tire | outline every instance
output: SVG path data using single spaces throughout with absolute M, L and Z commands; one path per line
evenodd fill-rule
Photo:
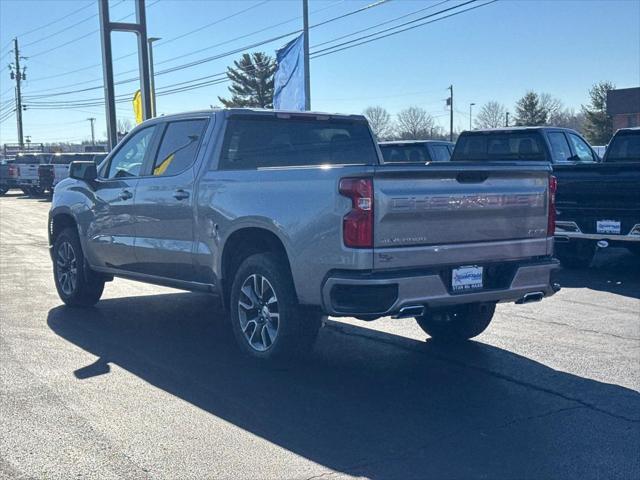
M 243 352 L 254 358 L 268 360 L 285 357 L 289 358 L 308 353 L 313 347 L 324 317 L 319 313 L 306 311 L 298 305 L 292 278 L 281 257 L 272 253 L 254 254 L 242 262 L 234 277 L 230 298 L 230 311 L 232 327 L 237 343 Z
M 571 241 L 568 243 L 555 244 L 555 251 L 554 255 L 561 263 L 563 267 L 570 269 L 577 269 L 588 268 L 591 264 L 595 255 L 597 247 L 594 241 Z
M 20 189 L 23 193 L 23 194 L 27 195 L 31 195 L 31 187 L 20 187 Z
M 464 341 L 477 336 L 486 330 L 490 323 L 495 312 L 496 304 L 470 304 L 462 305 L 441 310 L 431 311 L 420 317 L 416 317 L 417 322 L 424 332 L 437 341 L 456 342 Z
M 73 306 L 87 307 L 95 305 L 100 299 L 103 292 L 105 280 L 87 267 L 77 233 L 74 228 L 67 228 L 58 235 L 54 243 L 53 252 L 53 265 L 55 285 L 60 298 L 66 305 Z
M 3 196 L 8 192 L 9 188 L 7 187 L 2 186 L 1 188 L 0 186 L 0 196 Z
M 31 187 L 30 191 L 30 195 L 35 196 L 40 196 L 44 195 L 45 191 L 46 190 L 42 187 L 38 186 L 39 187 Z

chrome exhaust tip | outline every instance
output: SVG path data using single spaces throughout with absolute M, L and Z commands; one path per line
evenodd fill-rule
M 534 292 L 526 294 L 525 294 L 522 298 L 515 302 L 517 304 L 521 304 L 532 303 L 541 301 L 544 297 L 544 292 Z
M 416 317 L 424 315 L 425 307 L 421 305 L 414 306 L 409 306 L 401 308 L 398 314 L 392 316 L 392 318 L 397 319 L 401 318 Z

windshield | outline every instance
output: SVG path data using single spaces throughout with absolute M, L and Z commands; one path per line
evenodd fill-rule
M 613 139 L 607 150 L 606 162 L 640 162 L 640 130 L 622 133 L 617 134 Z
M 505 132 L 470 134 L 462 134 L 456 145 L 453 155 L 452 160 L 459 161 L 484 160 L 489 161 L 512 160 L 535 160 L 539 161 L 547 159 L 540 133 L 536 132 L 515 132 Z

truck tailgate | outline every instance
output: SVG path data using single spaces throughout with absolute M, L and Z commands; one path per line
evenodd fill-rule
M 472 164 L 468 162 L 457 162 L 444 165 L 410 166 L 386 166 L 376 169 L 374 181 L 375 215 L 374 238 L 374 268 L 402 268 L 410 256 L 414 262 L 423 256 L 421 250 L 429 251 L 430 263 L 439 249 L 450 253 L 441 256 L 443 261 L 452 263 L 469 261 L 465 247 L 479 244 L 492 243 L 507 253 L 513 240 L 534 241 L 541 246 L 546 244 L 548 220 L 548 179 L 550 167 L 544 163 L 532 162 L 513 164 L 480 162 Z M 393 252 L 404 248 L 406 255 L 398 255 Z M 476 260 L 492 260 L 484 254 Z M 493 254 L 496 261 L 505 257 Z M 529 255 L 522 249 L 522 256 Z

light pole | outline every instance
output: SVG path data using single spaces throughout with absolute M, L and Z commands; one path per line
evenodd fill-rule
M 472 130 L 472 107 L 476 105 L 475 103 L 470 103 L 469 106 L 469 130 Z
M 97 118 L 91 117 L 86 119 L 90 122 L 91 130 L 91 134 L 92 146 L 95 146 L 95 134 L 94 123 L 96 119 Z
M 150 97 L 151 101 L 151 116 L 152 118 L 156 116 L 156 100 L 155 89 L 154 70 L 153 51 L 152 42 L 162 39 L 158 37 L 151 37 L 147 39 L 148 44 L 149 58 L 150 86 L 151 93 Z

